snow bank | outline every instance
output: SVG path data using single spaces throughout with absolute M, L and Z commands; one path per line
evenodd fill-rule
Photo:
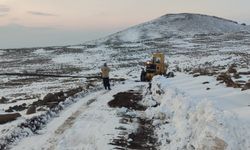
M 187 95 L 183 92 L 177 89 L 169 88 L 170 83 L 166 78 L 158 76 L 153 79 L 151 91 L 152 91 L 152 95 L 145 96 L 148 100 L 146 104 L 148 105 L 154 101 L 159 104 L 157 107 L 151 107 L 146 110 L 146 116 L 149 118 L 154 120 L 154 125 L 157 127 L 156 132 L 159 138 L 159 142 L 161 143 L 161 149 L 213 149 L 219 148 L 220 149 L 250 149 L 250 143 L 248 139 L 250 138 L 249 126 L 239 120 L 236 115 L 228 111 L 224 111 L 217 108 L 215 103 L 206 99 L 195 99 Z

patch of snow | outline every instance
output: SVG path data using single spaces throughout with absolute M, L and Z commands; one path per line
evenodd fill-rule
M 73 49 L 85 49 L 87 47 L 85 46 L 70 46 L 66 48 Z
M 140 34 L 138 30 L 134 29 L 130 29 L 132 30 L 128 30 L 120 34 L 120 39 L 124 41 L 124 42 L 128 42 L 129 40 L 129 42 L 138 41 L 139 37 L 140 39 Z
M 39 55 L 49 55 L 54 51 L 52 50 L 38 49 L 36 50 L 32 53 Z

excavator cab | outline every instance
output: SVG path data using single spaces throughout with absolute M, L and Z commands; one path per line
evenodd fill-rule
M 145 65 L 146 71 L 143 70 L 141 74 L 141 81 L 151 81 L 153 77 L 153 76 L 158 75 L 166 75 L 167 69 L 167 65 L 165 63 L 165 56 L 164 54 L 160 52 L 157 52 L 152 54 L 152 59 L 149 61 L 145 62 Z

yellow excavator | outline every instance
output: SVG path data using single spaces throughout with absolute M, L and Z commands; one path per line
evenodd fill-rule
M 142 67 L 141 77 L 141 81 L 151 81 L 153 77 L 153 76 L 158 75 L 162 75 L 166 76 L 167 74 L 166 75 L 168 67 L 168 66 L 165 62 L 165 55 L 161 52 L 157 52 L 152 54 L 152 58 L 151 60 L 144 63 L 146 70 L 143 68 Z

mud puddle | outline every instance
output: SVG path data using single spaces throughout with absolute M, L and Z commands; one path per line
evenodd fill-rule
M 125 114 L 123 114 L 118 116 L 122 118 L 120 120 L 121 126 L 117 127 L 116 129 L 120 131 L 119 136 L 115 137 L 110 144 L 116 146 L 115 149 L 131 149 L 148 150 L 146 149 L 152 150 L 156 150 L 157 148 L 157 139 L 154 135 L 154 127 L 152 124 L 152 120 L 147 120 L 138 116 L 131 115 Z M 111 107 L 121 108 L 124 107 L 128 109 L 129 111 L 133 111 L 142 112 L 146 110 L 146 107 L 143 106 L 138 103 L 142 100 L 142 95 L 140 91 L 138 91 L 130 90 L 130 91 L 118 93 L 119 94 L 114 95 L 114 99 L 107 104 Z M 128 125 L 132 125 L 133 124 L 137 124 L 138 128 L 132 132 L 124 126 Z

